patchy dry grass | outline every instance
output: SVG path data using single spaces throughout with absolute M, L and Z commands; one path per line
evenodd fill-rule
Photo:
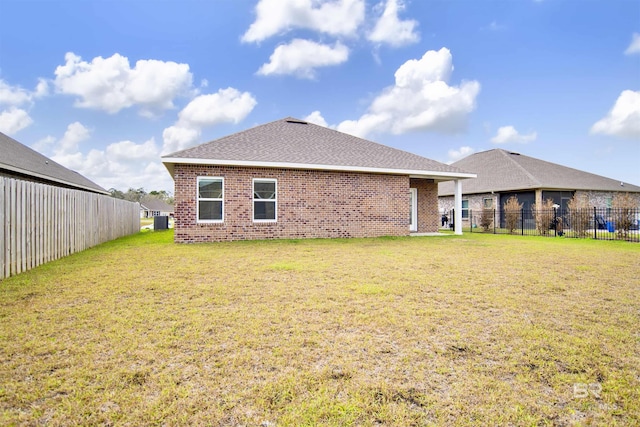
M 461 237 L 247 242 L 174 246 L 171 231 L 146 233 L 105 244 L 0 282 L 0 424 L 9 425 L 308 425 L 637 425 L 640 421 L 640 245 L 628 243 L 472 234 Z

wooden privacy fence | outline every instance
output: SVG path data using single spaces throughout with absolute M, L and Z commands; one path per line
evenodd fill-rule
M 0 223 L 5 228 L 0 235 L 0 279 L 23 272 L 42 264 L 117 238 L 140 232 L 139 204 L 98 194 L 9 178 L 0 177 Z

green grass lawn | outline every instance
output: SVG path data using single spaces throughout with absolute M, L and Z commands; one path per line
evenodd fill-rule
M 172 231 L 143 233 L 104 244 L 0 282 L 0 425 L 242 425 L 246 426 L 357 425 L 639 425 L 640 419 L 640 245 L 621 242 L 467 234 L 463 236 L 336 240 L 270 241 L 185 245 L 172 244 Z

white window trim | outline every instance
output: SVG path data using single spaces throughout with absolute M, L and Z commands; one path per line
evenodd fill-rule
M 224 198 L 225 192 L 224 179 L 223 177 L 201 176 L 197 176 L 196 193 L 196 223 L 208 224 L 217 223 L 224 223 L 224 215 L 225 205 Z M 219 220 L 213 220 L 209 219 L 201 220 L 199 213 L 200 200 L 205 201 L 222 201 L 222 218 Z M 216 198 L 199 198 L 199 184 L 201 180 L 221 180 L 222 184 L 222 196 L 220 199 Z
M 276 223 L 278 216 L 278 186 L 277 179 L 271 178 L 254 178 L 252 181 L 252 218 L 254 223 Z M 275 219 L 255 219 L 255 201 L 267 201 L 271 202 L 271 199 L 267 200 L 261 199 L 255 199 L 255 182 L 271 182 L 275 183 L 275 199 L 272 200 L 275 204 Z

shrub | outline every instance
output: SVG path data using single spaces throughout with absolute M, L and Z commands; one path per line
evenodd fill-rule
M 637 205 L 633 196 L 629 193 L 616 193 L 612 202 L 613 214 L 615 225 L 619 238 L 627 238 L 631 227 L 634 223 L 637 210 Z
M 489 229 L 492 225 L 494 220 L 494 213 L 493 209 L 483 209 L 480 220 L 480 226 L 483 227 L 483 228 L 485 232 L 489 230 Z
M 506 226 L 507 230 L 511 233 L 517 228 L 521 213 L 523 204 L 518 202 L 517 196 L 511 196 L 507 201 L 504 207 L 505 212 Z
M 532 210 L 535 220 L 536 224 L 536 228 L 540 235 L 547 235 L 550 229 L 554 228 L 554 217 L 555 215 L 553 206 L 555 202 L 551 199 L 547 199 L 541 206 L 533 205 Z
M 570 226 L 577 235 L 583 237 L 587 234 L 592 216 L 592 212 L 589 205 L 588 198 L 583 194 L 579 195 L 574 193 L 574 195 L 567 205 L 570 216 Z

